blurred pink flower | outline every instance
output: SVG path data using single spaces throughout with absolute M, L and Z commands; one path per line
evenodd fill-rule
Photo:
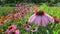
M 4 25 L 0 23 L 0 26 Z
M 25 14 L 24 12 L 20 12 L 20 18 L 22 18 L 26 15 Z
M 14 17 L 17 17 L 18 15 L 18 13 L 14 14 Z
M 35 32 L 38 30 L 38 27 L 34 27 L 36 28 L 32 28 L 32 30 L 30 31 Z
M 13 15 L 11 14 L 7 15 L 11 18 L 13 18 Z
M 4 25 L 8 20 L 4 20 L 3 22 L 0 22 L 0 26 Z
M 53 16 L 52 18 L 50 15 L 49 15 L 41 11 L 40 12 L 36 12 L 38 13 L 32 15 L 29 19 L 28 22 L 33 22 L 39 26 L 40 25 L 45 26 L 50 22 L 54 22 Z
M 12 24 L 9 25 L 7 31 L 6 29 L 6 34 L 20 34 L 19 30 L 16 30 L 17 26 L 18 25 L 16 25 L 12 23 Z
M 6 34 L 10 34 L 16 30 L 12 29 L 7 29 L 6 32 Z
M 20 34 L 20 31 L 19 30 L 9 29 L 11 30 L 7 29 L 6 32 L 6 34 Z
M 21 5 L 22 4 L 18 3 L 17 2 L 16 7 L 20 7 Z
M 19 34 L 20 32 L 21 31 L 17 30 L 16 29 L 15 34 Z
M 29 10 L 32 12 L 34 12 L 34 8 L 32 7 L 31 6 Z
M 18 8 L 14 9 L 19 12 L 20 10 L 19 6 Z
M 30 31 L 31 30 L 31 26 L 26 26 L 26 30 Z
M 23 5 L 26 7 L 27 7 L 30 5 L 28 4 Z
M 5 23 L 9 20 L 4 20 L 4 24 Z
M 14 28 L 12 29 L 16 29 L 17 27 L 18 26 L 14 24 L 10 25 Z

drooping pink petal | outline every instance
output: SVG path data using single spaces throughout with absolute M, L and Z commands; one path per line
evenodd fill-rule
M 6 34 L 9 34 L 15 31 L 14 29 L 9 30 L 8 28 L 6 31 Z
M 30 22 L 30 23 L 34 21 L 36 17 L 36 15 L 34 14 L 29 18 L 28 22 Z
M 21 31 L 17 30 L 16 29 L 15 34 L 20 34 L 20 32 Z
M 53 17 L 49 16 L 51 15 L 45 14 L 45 16 L 50 22 L 54 22 L 54 21 Z
M 49 22 L 49 20 L 44 16 L 42 16 L 42 26 L 46 26 Z
M 40 25 L 41 21 L 41 16 L 36 16 L 36 19 L 34 21 L 35 24 Z

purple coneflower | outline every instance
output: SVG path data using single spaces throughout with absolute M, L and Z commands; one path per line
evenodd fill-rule
M 7 29 L 6 32 L 6 34 L 20 34 L 20 31 L 19 30 L 9 29 L 11 30 Z
M 18 27 L 14 24 L 10 24 L 7 30 L 6 29 L 6 34 L 20 34 L 20 31 L 15 29 Z
M 39 26 L 40 25 L 45 26 L 50 22 L 54 22 L 54 21 L 53 17 L 52 17 L 46 13 L 43 12 L 45 11 L 39 10 L 41 11 L 36 11 L 35 15 L 34 13 L 29 19 L 28 22 L 33 22 Z
M 24 12 L 20 12 L 20 17 L 23 18 L 25 14 Z

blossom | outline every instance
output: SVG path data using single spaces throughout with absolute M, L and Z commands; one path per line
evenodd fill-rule
M 32 23 L 33 22 L 39 26 L 40 25 L 45 26 L 50 22 L 54 22 L 54 21 L 53 17 L 52 17 L 46 13 L 43 12 L 45 11 L 40 11 L 42 10 L 39 11 L 34 14 L 29 18 L 28 22 Z
M 16 25 L 12 23 L 13 24 L 11 24 L 7 27 L 10 28 L 16 29 L 17 27 L 17 25 Z
M 15 9 L 17 12 L 21 11 L 19 7 Z
M 18 34 L 21 32 L 18 30 L 16 30 L 15 33 Z
M 4 25 L 0 23 L 0 27 L 2 25 Z
M 10 29 L 12 30 L 7 29 L 6 32 L 6 34 L 20 34 L 20 31 L 18 30 Z
M 20 12 L 20 17 L 23 18 L 25 14 L 24 12 Z
M 16 7 L 20 7 L 22 5 L 18 2 L 16 5 Z
M 6 34 L 20 34 L 20 31 L 15 29 L 18 27 L 14 24 L 10 24 L 7 30 L 6 29 Z
M 38 27 L 34 27 L 36 28 L 32 28 L 32 30 L 30 31 L 35 32 L 38 30 Z
M 4 20 L 4 24 L 5 23 L 9 20 Z
M 15 31 L 14 30 L 14 29 L 7 29 L 6 32 L 6 34 L 10 34 Z
M 30 31 L 31 30 L 31 26 L 26 26 L 26 30 Z
M 28 25 L 28 22 L 25 22 L 23 25 L 24 27 Z
M 14 17 L 17 17 L 18 15 L 18 13 L 14 14 Z
M 16 27 L 18 26 L 14 24 L 12 25 L 11 25 L 14 29 L 18 28 Z
M 7 21 L 8 20 L 4 20 L 0 22 L 0 26 L 6 23 Z

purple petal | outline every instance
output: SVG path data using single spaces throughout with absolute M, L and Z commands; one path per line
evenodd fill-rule
M 16 29 L 15 34 L 20 34 L 20 32 L 21 31 L 17 30 Z
M 50 22 L 54 22 L 54 21 L 53 17 L 49 16 L 51 15 L 45 14 L 45 16 Z
M 34 21 L 35 24 L 40 25 L 41 21 L 41 16 L 37 16 L 35 20 Z
M 49 20 L 44 16 L 42 16 L 42 26 L 46 26 L 49 22 Z
M 35 20 L 36 16 L 34 13 L 29 19 L 28 22 L 33 22 Z
M 9 34 L 15 31 L 14 29 L 9 30 L 8 28 L 6 32 L 8 34 Z

